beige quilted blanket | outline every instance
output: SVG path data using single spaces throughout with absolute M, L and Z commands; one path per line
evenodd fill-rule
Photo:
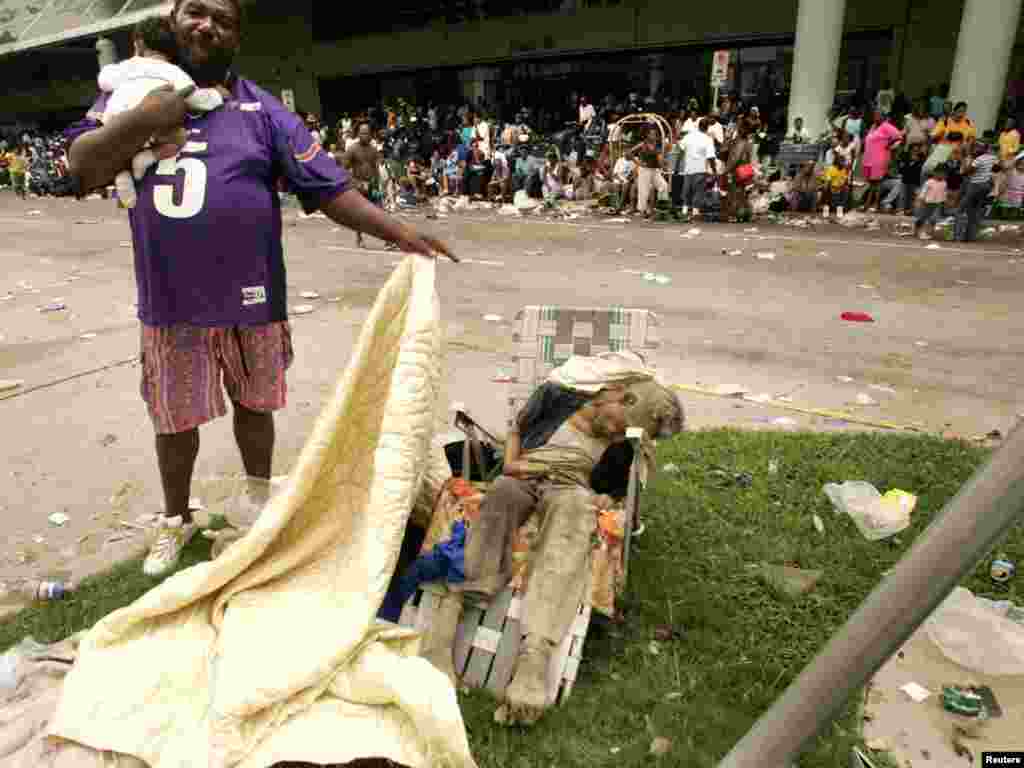
M 434 262 L 417 256 L 404 260 L 382 290 L 366 322 L 351 361 L 317 423 L 284 490 L 271 501 L 249 534 L 215 560 L 180 572 L 133 604 L 101 620 L 82 640 L 48 732 L 59 739 L 40 765 L 84 767 L 139 764 L 116 754 L 136 756 L 153 768 L 263 768 L 285 760 L 329 764 L 378 755 L 408 766 L 474 766 L 454 690 L 443 674 L 416 656 L 416 637 L 374 620 L 392 572 L 414 496 L 430 450 L 441 371 L 441 344 Z M 98 760 L 83 763 L 80 745 L 86 745 Z M 61 763 L 61 744 L 79 758 Z

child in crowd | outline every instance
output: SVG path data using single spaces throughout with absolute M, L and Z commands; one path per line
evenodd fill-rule
M 848 202 L 849 192 L 849 174 L 845 157 L 837 151 L 833 157 L 832 165 L 827 168 L 822 177 L 822 218 L 829 218 L 832 205 L 836 207 L 837 217 L 842 218 Z
M 1015 217 L 1019 217 L 1024 203 L 1024 157 L 1017 160 L 1013 167 L 1005 176 L 1003 189 L 999 201 L 1003 208 L 1007 209 Z
M 133 33 L 134 57 L 121 62 L 104 67 L 99 74 L 98 81 L 100 89 L 111 94 L 102 120 L 107 123 L 113 116 L 135 107 L 152 91 L 169 83 L 178 92 L 190 87 L 195 88 L 195 82 L 173 62 L 177 57 L 177 46 L 174 33 L 167 18 L 160 17 L 140 21 Z M 164 135 L 153 137 L 151 144 L 134 157 L 131 168 L 116 175 L 115 184 L 120 201 L 126 208 L 134 208 L 137 199 L 134 180 L 140 180 L 151 166 L 160 160 L 175 156 L 186 143 L 187 133 L 183 126 Z M 194 90 L 186 99 L 187 106 L 195 111 L 208 112 L 222 106 L 229 93 L 213 88 Z
M 908 153 L 904 156 L 901 162 L 902 208 L 907 216 L 913 215 L 914 202 L 921 186 L 923 175 L 923 167 L 926 159 L 924 145 L 915 144 L 910 146 Z
M 929 178 L 922 189 L 918 198 L 919 207 L 915 219 L 915 236 L 920 236 L 922 227 L 929 224 L 931 233 L 943 209 L 947 194 L 946 169 L 944 165 L 939 165 L 932 170 Z
M 795 207 L 797 211 L 805 213 L 815 213 L 817 209 L 818 195 L 818 180 L 815 173 L 816 168 L 814 160 L 808 160 L 801 164 L 800 171 L 791 184 L 795 199 Z

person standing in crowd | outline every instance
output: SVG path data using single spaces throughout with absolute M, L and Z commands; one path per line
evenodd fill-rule
M 723 126 L 720 120 L 719 114 L 716 109 L 708 115 L 708 126 L 707 133 L 714 141 L 716 145 L 716 151 L 721 152 L 725 143 L 725 134 Z
M 830 218 L 832 206 L 835 206 L 837 217 L 842 218 L 848 203 L 850 174 L 847 168 L 846 159 L 843 155 L 836 153 L 831 164 L 825 171 L 822 177 L 822 193 L 821 197 L 822 211 L 822 217 L 826 219 Z
M 723 221 L 746 221 L 750 214 L 747 192 L 747 179 L 740 176 L 753 163 L 753 147 L 750 137 L 751 129 L 747 120 L 741 120 L 737 127 L 737 133 L 728 148 L 725 164 L 724 184 L 727 194 L 723 201 L 721 215 Z
M 914 144 L 908 148 L 908 153 L 902 158 L 900 166 L 901 192 L 901 203 L 903 212 L 908 216 L 913 215 L 913 207 L 922 183 L 923 171 L 925 160 L 925 146 L 920 144 Z
M 24 144 L 20 144 L 13 149 L 7 156 L 8 170 L 11 180 L 13 190 L 17 196 L 23 199 L 27 199 L 27 174 L 29 166 L 29 158 L 27 146 Z
M 932 170 L 927 180 L 921 190 L 917 200 L 918 206 L 915 216 L 915 226 L 914 233 L 915 237 L 922 237 L 921 229 L 925 226 L 929 226 L 930 230 L 927 236 L 929 237 L 933 234 L 934 226 L 942 212 L 947 196 L 947 191 L 944 166 L 938 166 Z
M 969 160 L 964 165 L 963 176 L 967 183 L 962 193 L 956 220 L 956 239 L 963 242 L 972 242 L 977 239 L 978 231 L 985 205 L 992 190 L 994 172 L 999 169 L 999 162 L 987 141 L 976 142 Z
M 684 163 L 682 197 L 682 216 L 687 217 L 692 209 L 693 216 L 698 217 L 702 215 L 706 185 L 707 175 L 714 176 L 716 171 L 715 161 L 716 154 L 714 141 L 707 135 L 708 121 L 702 118 L 696 131 L 688 132 L 683 138 L 681 145 Z
M 179 163 L 177 177 L 150 172 L 139 183 L 138 205 L 130 212 L 139 296 L 142 390 L 156 433 L 156 450 L 165 504 L 156 538 L 142 568 L 149 577 L 164 576 L 178 564 L 182 550 L 197 530 L 189 508 L 191 481 L 199 449 L 199 426 L 227 414 L 223 388 L 234 405 L 234 433 L 247 475 L 246 510 L 259 512 L 269 495 L 275 433 L 273 412 L 286 405 L 286 374 L 293 357 L 287 311 L 281 211 L 276 195 L 277 180 L 284 176 L 308 213 L 321 210 L 336 223 L 400 244 L 403 250 L 428 256 L 451 253 L 441 241 L 418 232 L 367 203 L 350 185 L 350 179 L 313 140 L 300 119 L 265 91 L 231 72 L 243 33 L 241 0 L 176 0 L 170 12 L 184 67 L 200 87 L 224 87 L 238 104 L 260 105 L 252 109 L 225 109 L 193 117 L 188 115 L 185 100 L 190 90 L 156 89 L 138 105 L 103 125 L 90 116 L 68 130 L 72 176 L 77 196 L 109 183 L 153 135 L 184 126 L 201 148 Z M 91 115 L 105 111 L 106 93 L 90 109 Z
M 937 123 L 932 135 L 932 139 L 937 142 L 958 144 L 962 142 L 973 143 L 977 137 L 977 132 L 974 123 L 967 115 L 968 104 L 962 101 L 955 104 L 951 113 L 942 117 Z
M 792 189 L 795 196 L 796 210 L 802 213 L 816 213 L 818 197 L 818 181 L 815 174 L 815 163 L 812 159 L 802 163 L 799 172 L 792 182 Z
M 804 119 L 798 115 L 793 122 L 793 132 L 787 137 L 787 141 L 797 144 L 801 144 L 809 142 L 811 137 L 804 127 Z
M 588 97 L 584 95 L 580 97 L 579 104 L 578 125 L 585 131 L 589 129 L 596 115 L 595 107 L 589 101 Z
M 863 202 L 863 210 L 874 212 L 880 204 L 880 183 L 887 175 L 891 161 L 891 148 L 903 140 L 904 134 L 889 121 L 888 117 L 876 110 L 872 117 L 872 124 L 865 141 L 865 152 L 863 162 L 864 176 L 869 186 Z
M 999 137 L 999 159 L 1001 163 L 1007 164 L 1007 168 L 1012 167 L 1014 159 L 1020 150 L 1021 144 L 1021 137 L 1017 127 L 1017 120 L 1012 116 L 1006 118 L 1004 128 Z
M 343 167 L 350 173 L 356 189 L 362 194 L 364 198 L 376 206 L 381 206 L 383 199 L 383 192 L 380 177 L 380 166 L 381 160 L 379 152 L 371 143 L 371 130 L 369 122 L 362 122 L 358 127 L 358 141 L 343 155 Z M 362 231 L 356 230 L 356 246 L 362 248 L 364 244 Z
M 668 186 L 661 172 L 663 157 L 658 145 L 657 132 L 653 128 L 648 130 L 644 141 L 632 149 L 630 154 L 638 163 L 638 209 L 645 218 L 651 218 L 659 194 L 668 193 Z
M 491 129 L 491 124 L 483 114 L 478 114 L 474 116 L 475 126 L 475 133 L 474 137 L 478 143 L 480 151 L 486 161 L 491 162 L 493 155 Z
M 460 130 L 460 142 L 468 147 L 476 135 L 476 128 L 474 122 L 474 114 L 468 109 L 462 114 L 462 126 Z
M 920 145 L 924 147 L 928 145 L 932 132 L 935 128 L 935 120 L 928 115 L 924 100 L 919 100 L 914 103 L 911 114 L 906 117 L 904 125 L 906 136 L 906 141 L 908 148 Z

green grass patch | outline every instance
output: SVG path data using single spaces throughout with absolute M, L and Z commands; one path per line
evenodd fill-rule
M 461 697 L 474 754 L 481 768 L 639 766 L 714 766 L 824 645 L 986 457 L 987 451 L 966 443 L 891 434 L 796 434 L 763 432 L 711 431 L 686 434 L 660 447 L 659 462 L 677 464 L 679 474 L 659 473 L 642 502 L 647 531 L 636 543 L 629 591 L 622 601 L 628 618 L 624 625 L 592 624 L 579 679 L 569 704 L 552 712 L 533 730 L 506 729 L 493 723 L 494 700 L 480 691 Z M 0 649 L 29 635 L 48 643 L 90 626 L 103 616 L 135 599 L 158 582 L 142 576 L 139 562 L 130 562 L 85 582 L 72 600 L 35 606 L 0 624 Z M 884 491 L 898 487 L 920 496 L 911 528 L 892 540 L 865 542 L 850 519 L 836 515 L 821 489 L 825 483 L 864 479 Z M 856 700 L 800 759 L 800 768 L 830 768 L 848 764 L 851 746 L 860 742 Z M 763 561 L 825 571 L 823 577 L 809 595 L 789 600 L 776 597 L 749 566 Z M 990 581 L 986 559 L 963 584 L 979 594 L 1024 604 L 1019 578 L 1003 589 Z M 1018 526 L 995 550 L 1019 563 L 1024 562 L 1024 526 Z M 183 567 L 208 558 L 209 542 L 197 536 L 187 550 Z M 660 758 L 647 754 L 654 735 L 670 738 L 672 749 Z M 657 629 L 678 629 L 679 638 L 651 645 Z M 721 473 L 749 473 L 750 485 L 724 482 Z M 812 526 L 815 513 L 826 523 L 824 536 Z

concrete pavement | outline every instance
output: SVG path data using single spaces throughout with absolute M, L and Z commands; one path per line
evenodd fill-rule
M 597 218 L 555 222 L 471 212 L 419 224 L 441 233 L 469 263 L 441 265 L 438 284 L 448 342 L 446 402 L 460 400 L 495 428 L 501 425 L 500 386 L 491 381 L 510 358 L 512 318 L 524 304 L 644 307 L 659 314 L 664 347 L 655 362 L 671 382 L 708 387 L 736 384 L 755 393 L 791 396 L 795 405 L 856 411 L 866 417 L 971 435 L 1011 427 L 1018 411 L 1024 324 L 1016 310 L 1024 280 L 1024 259 L 1016 238 L 962 247 L 940 242 L 938 250 L 910 240 L 825 226 L 809 232 L 774 226 L 699 225 L 700 235 L 686 236 L 690 226 L 613 223 Z M 120 525 L 159 511 L 161 503 L 151 428 L 139 395 L 138 336 L 128 217 L 107 201 L 19 200 L 6 192 L 0 195 L 0 224 L 7 235 L 0 247 L 0 379 L 24 380 L 22 389 L 0 394 L 0 457 L 1 581 L 42 575 L 82 577 L 140 549 L 144 540 L 139 530 Z M 290 305 L 313 303 L 315 312 L 293 318 L 296 361 L 290 373 L 290 407 L 278 417 L 277 473 L 287 472 L 345 364 L 364 318 L 399 254 L 354 248 L 354 235 L 321 218 L 300 219 L 289 209 L 285 229 Z M 731 426 L 778 429 L 777 418 L 793 428 L 840 429 L 845 425 L 747 402 L 684 394 L 690 427 Z M 204 428 L 194 491 L 209 508 L 228 492 L 222 477 L 241 471 L 227 418 Z M 838 317 L 846 310 L 870 313 L 875 323 L 847 323 Z M 63 528 L 47 522 L 53 512 L 71 518 Z M 39 308 L 60 299 L 68 308 L 42 313 Z M 668 283 L 647 282 L 645 271 L 668 276 Z M 308 302 L 298 294 L 315 289 L 323 298 Z M 863 393 L 879 405 L 851 405 Z

